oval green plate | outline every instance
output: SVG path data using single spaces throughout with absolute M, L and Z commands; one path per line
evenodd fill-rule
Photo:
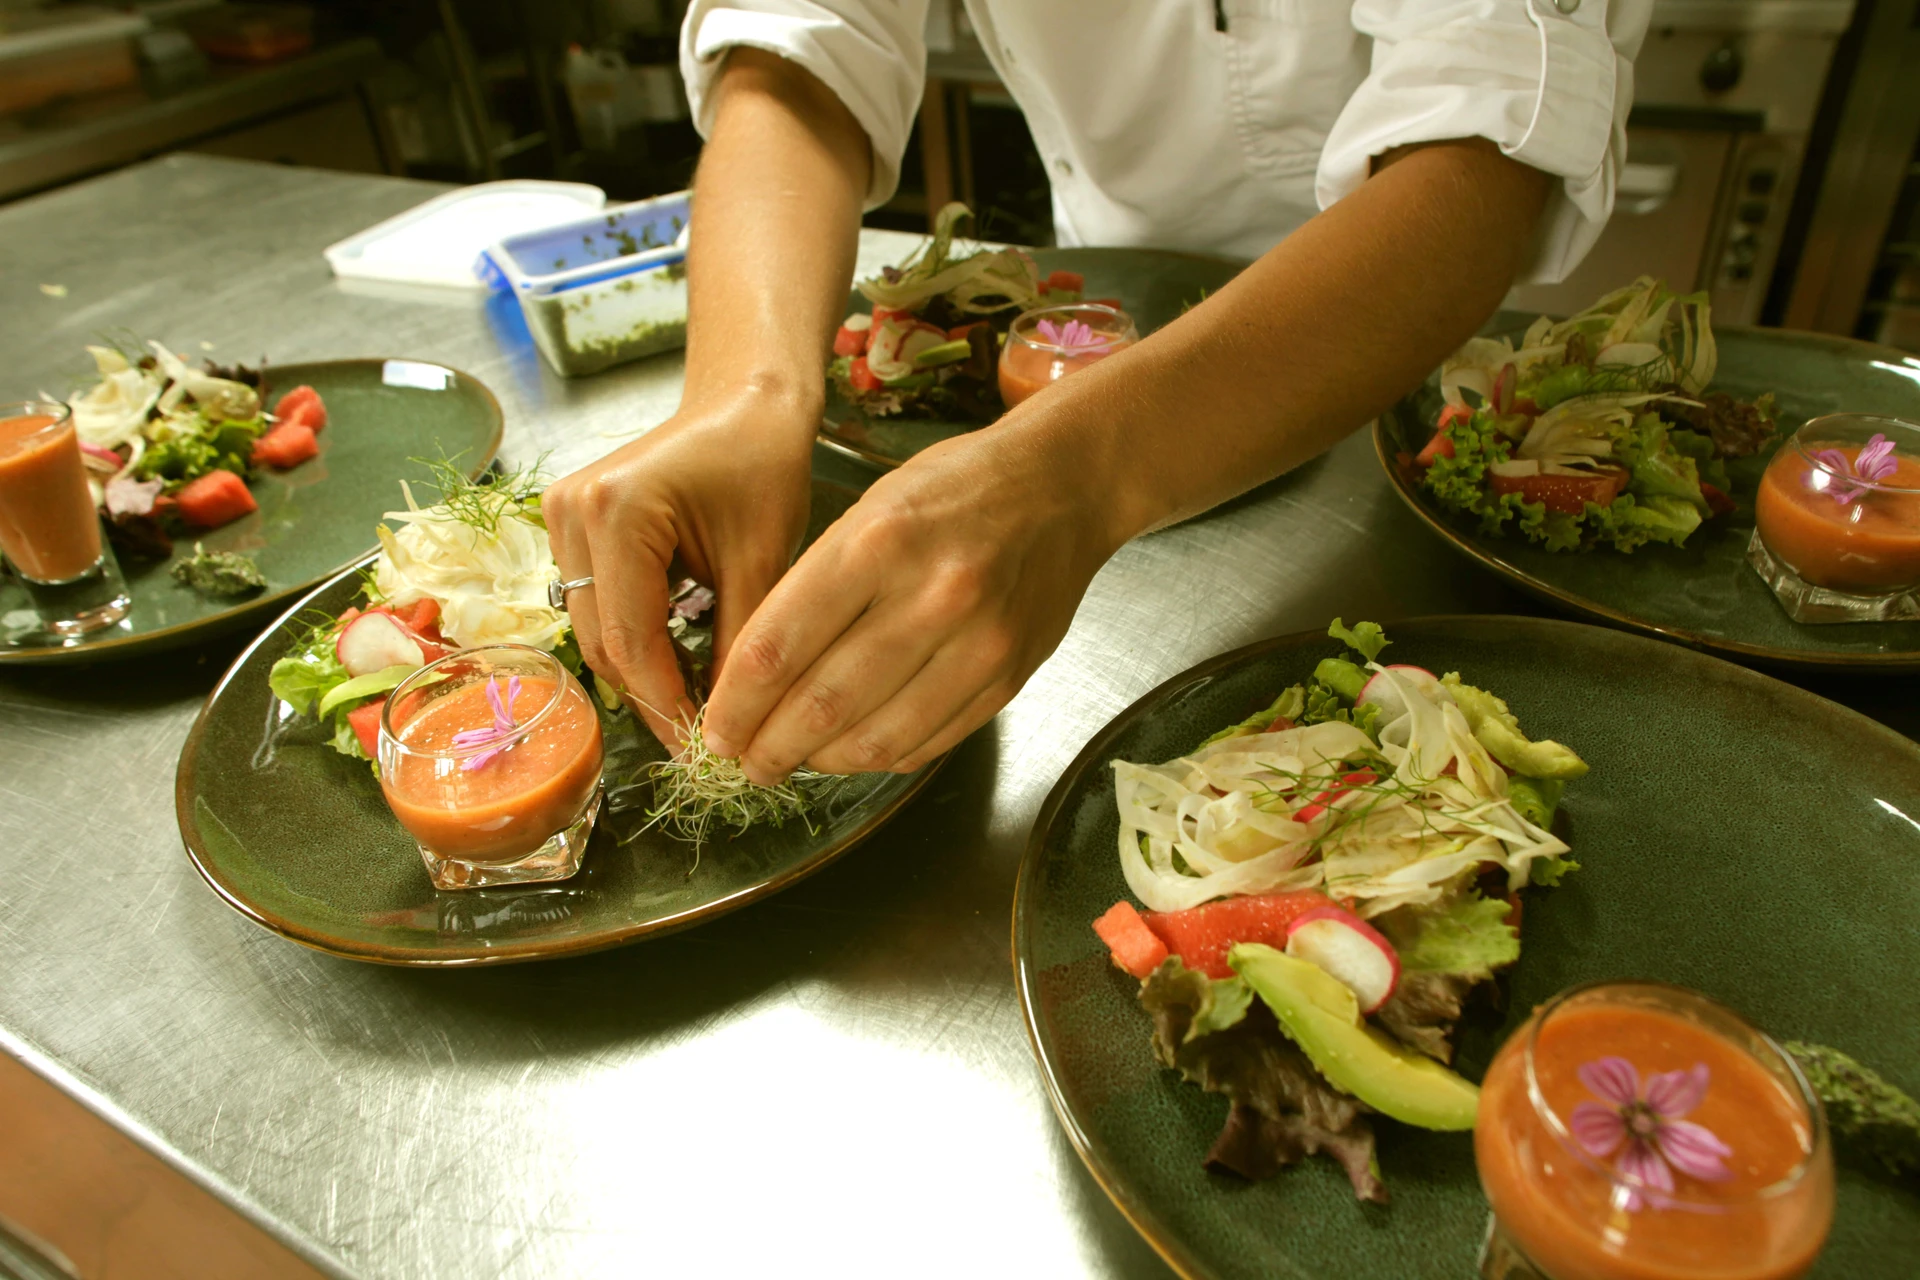
M 632 784 L 646 762 L 664 757 L 664 750 L 631 715 L 604 716 L 607 797 L 580 874 L 555 884 L 453 892 L 433 890 L 415 846 L 388 810 L 368 764 L 335 753 L 315 723 L 292 716 L 267 688 L 270 668 L 291 646 L 302 615 L 336 615 L 356 598 L 362 580 L 357 565 L 298 602 L 240 656 L 209 697 L 184 746 L 176 774 L 176 814 L 194 866 L 222 898 L 248 918 L 295 941 L 346 958 L 409 966 L 473 966 L 580 954 L 683 928 L 761 899 L 819 869 L 872 833 L 924 785 L 940 762 L 912 775 L 862 775 L 831 805 L 814 833 L 798 824 L 711 839 L 696 865 L 691 846 L 656 832 L 639 834 L 648 788 Z M 852 503 L 856 490 L 815 479 L 812 535 Z
M 0 634 L 0 663 L 69 663 L 128 657 L 186 644 L 273 615 L 293 597 L 368 555 L 380 515 L 402 504 L 400 480 L 427 481 L 432 473 L 419 459 L 447 458 L 475 477 L 492 461 L 501 439 L 503 420 L 499 403 L 483 383 L 457 370 L 425 361 L 360 359 L 269 367 L 274 393 L 307 383 L 319 391 L 330 414 L 318 457 L 286 472 L 260 471 L 250 486 L 260 510 L 200 537 L 177 539 L 173 556 L 164 561 L 119 557 L 134 602 L 127 621 L 73 645 L 53 645 L 37 632 L 17 632 L 15 644 Z M 236 601 L 210 598 L 173 580 L 171 565 L 192 555 L 196 540 L 212 550 L 252 555 L 269 583 L 262 592 Z M 0 580 L 0 617 L 27 609 L 29 603 L 17 580 Z
M 1801 668 L 1920 669 L 1920 622 L 1806 625 L 1793 622 L 1744 559 L 1753 528 L 1752 497 L 1768 456 L 1744 460 L 1731 468 L 1739 510 L 1702 526 L 1683 547 L 1647 546 L 1630 555 L 1607 550 L 1555 554 L 1517 538 L 1481 536 L 1469 521 L 1442 510 L 1397 461 L 1399 453 L 1416 453 L 1429 439 L 1442 402 L 1435 379 L 1375 421 L 1375 449 L 1395 489 L 1419 517 L 1453 547 L 1552 605 L 1595 620 L 1758 661 Z M 1844 410 L 1920 420 L 1920 358 L 1830 335 L 1716 325 L 1720 366 L 1712 388 L 1747 397 L 1775 391 L 1783 440 L 1811 417 Z M 1486 331 L 1517 334 L 1533 317 L 1501 312 Z
M 1210 292 L 1223 286 L 1245 267 L 1245 261 L 1163 250 L 1118 248 L 1034 249 L 1033 255 L 1041 271 L 1070 270 L 1085 275 L 1085 297 L 1119 297 L 1143 336 L 1170 322 Z M 976 421 L 869 417 L 849 405 L 829 388 L 826 421 L 818 437 L 821 443 L 847 456 L 890 470 L 936 442 L 990 425 Z M 856 291 L 850 296 L 849 311 L 865 311 L 872 305 Z
M 1920 1092 L 1920 940 L 1909 906 L 1920 893 L 1920 746 L 1861 715 L 1729 662 L 1621 632 L 1554 620 L 1472 616 L 1393 623 L 1393 659 L 1462 675 L 1508 699 L 1531 735 L 1567 742 L 1593 766 L 1566 794 L 1567 836 L 1582 867 L 1554 890 L 1528 892 L 1521 959 L 1508 977 L 1506 1015 L 1470 1011 L 1457 1036 L 1459 1069 L 1478 1080 L 1496 1047 L 1536 1004 L 1578 981 L 1627 977 L 1660 978 L 1712 994 L 1778 1036 L 1822 1042 L 1852 1053 L 1910 1092 Z M 1013 918 L 1017 986 L 1046 1085 L 1069 1137 L 1109 1196 L 1185 1277 L 1291 1276 L 1311 1280 L 1461 1280 L 1472 1275 L 1488 1215 L 1476 1178 L 1470 1137 L 1378 1123 L 1378 1156 L 1392 1203 L 1360 1205 L 1335 1163 L 1315 1158 L 1258 1184 L 1204 1171 L 1201 1161 L 1225 1120 L 1227 1103 L 1155 1065 L 1135 981 L 1113 967 L 1090 922 L 1124 897 L 1110 760 L 1165 761 L 1255 710 L 1339 648 L 1322 632 L 1271 639 L 1207 661 L 1162 685 L 1116 717 L 1070 765 L 1040 811 L 1019 875 Z M 1920 1185 L 1870 1175 L 1843 1157 L 1835 1228 L 1815 1275 L 1850 1280 L 1907 1277 L 1920 1250 Z

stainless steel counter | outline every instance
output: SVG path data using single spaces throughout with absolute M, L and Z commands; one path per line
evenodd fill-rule
M 963 745 L 927 791 L 867 845 L 794 890 L 693 932 L 584 959 L 477 972 L 409 972 L 334 960 L 265 933 L 221 904 L 189 867 L 173 822 L 173 764 L 198 704 L 240 643 L 85 672 L 0 672 L 0 1048 L 20 1056 L 326 1268 L 360 1278 L 588 1277 L 643 1274 L 1162 1276 L 1165 1269 L 1110 1206 L 1059 1133 L 1028 1051 L 1007 962 L 1013 872 L 1039 802 L 1078 747 L 1114 713 L 1167 676 L 1224 648 L 1330 619 L 1526 609 L 1524 602 L 1438 545 L 1401 510 L 1359 437 L 1290 476 L 1201 520 L 1132 543 L 1098 577 L 1061 649 L 1003 715 Z M 176 156 L 0 210 L 0 398 L 63 390 L 93 332 L 123 327 L 232 359 L 412 355 L 461 366 L 493 386 L 507 410 L 506 457 L 574 466 L 671 413 L 681 370 L 670 356 L 569 383 L 544 370 L 517 322 L 474 295 L 346 288 L 327 273 L 321 246 L 434 194 L 430 185 Z M 1914 732 L 1912 694 L 1845 688 Z M 896 257 L 912 238 L 871 232 L 862 241 L 868 265 Z

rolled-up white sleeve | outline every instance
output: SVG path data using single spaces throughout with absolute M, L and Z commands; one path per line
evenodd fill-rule
M 889 200 L 897 187 L 902 159 L 921 100 L 926 70 L 925 28 L 927 0 L 693 0 L 681 30 L 680 62 L 696 127 L 705 138 L 713 122 L 716 80 L 727 50 L 748 46 L 783 57 L 806 69 L 837 95 L 869 136 L 873 165 L 866 205 L 869 210 Z
M 1633 100 L 1633 63 L 1648 26 L 1653 0 L 1357 0 L 1352 9 L 1354 26 L 1373 41 L 1370 73 L 1340 113 L 1323 151 L 1315 182 L 1318 202 L 1324 209 L 1366 181 L 1374 158 L 1401 145 L 1473 136 L 1487 138 L 1513 158 L 1562 180 L 1541 221 L 1524 280 L 1543 284 L 1563 280 L 1588 252 L 1609 218 L 1626 149 L 1625 124 Z

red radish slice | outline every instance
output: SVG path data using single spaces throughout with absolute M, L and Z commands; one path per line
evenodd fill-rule
M 1325 813 L 1335 801 L 1351 792 L 1354 788 L 1378 782 L 1378 775 L 1371 769 L 1362 769 L 1344 775 L 1339 786 L 1322 792 L 1306 805 L 1292 815 L 1294 821 L 1302 823 L 1310 822 Z
M 1385 1004 L 1396 988 L 1401 966 L 1392 944 L 1379 932 L 1351 912 L 1338 907 L 1322 907 L 1302 914 L 1288 927 L 1285 953 L 1318 966 L 1352 990 L 1363 1014 L 1370 1014 Z
M 396 665 L 423 666 L 427 659 L 422 644 L 388 613 L 369 611 L 358 616 L 342 630 L 336 642 L 336 656 L 351 676 L 370 675 Z
M 1135 977 L 1143 980 L 1152 974 L 1169 955 L 1167 944 L 1152 931 L 1130 902 L 1120 901 L 1092 923 L 1094 931 L 1109 948 L 1114 965 Z
M 89 467 L 107 474 L 117 474 L 125 465 L 125 459 L 112 449 L 81 442 L 79 446 Z
M 1382 710 L 1381 724 L 1387 723 L 1405 713 L 1407 709 L 1404 698 L 1399 688 L 1382 673 L 1375 673 L 1362 688 L 1358 701 L 1358 705 L 1378 705 Z M 1410 684 L 1418 691 L 1431 699 L 1450 700 L 1436 676 L 1424 668 L 1407 664 L 1391 664 L 1385 668 Z

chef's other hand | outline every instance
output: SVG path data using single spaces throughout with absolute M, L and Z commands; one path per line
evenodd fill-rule
M 1109 538 L 1093 486 L 1038 458 L 1002 428 L 942 442 L 880 480 L 803 555 L 748 621 L 718 679 L 703 722 L 707 745 L 722 756 L 740 756 L 749 779 L 766 785 L 804 765 L 823 772 L 913 771 L 955 745 L 1004 706 L 1063 637 L 1094 573 L 1122 541 Z
M 682 739 L 677 723 L 696 709 L 683 684 L 667 629 L 669 576 L 677 567 L 716 590 L 715 666 L 723 665 L 743 624 L 786 569 L 805 530 L 810 494 L 810 455 L 818 406 L 737 389 L 689 406 L 639 439 L 552 484 L 544 494 L 543 509 L 562 581 L 592 575 L 593 585 L 569 593 L 568 609 L 585 661 L 594 671 L 618 686 L 662 743 L 674 748 Z

